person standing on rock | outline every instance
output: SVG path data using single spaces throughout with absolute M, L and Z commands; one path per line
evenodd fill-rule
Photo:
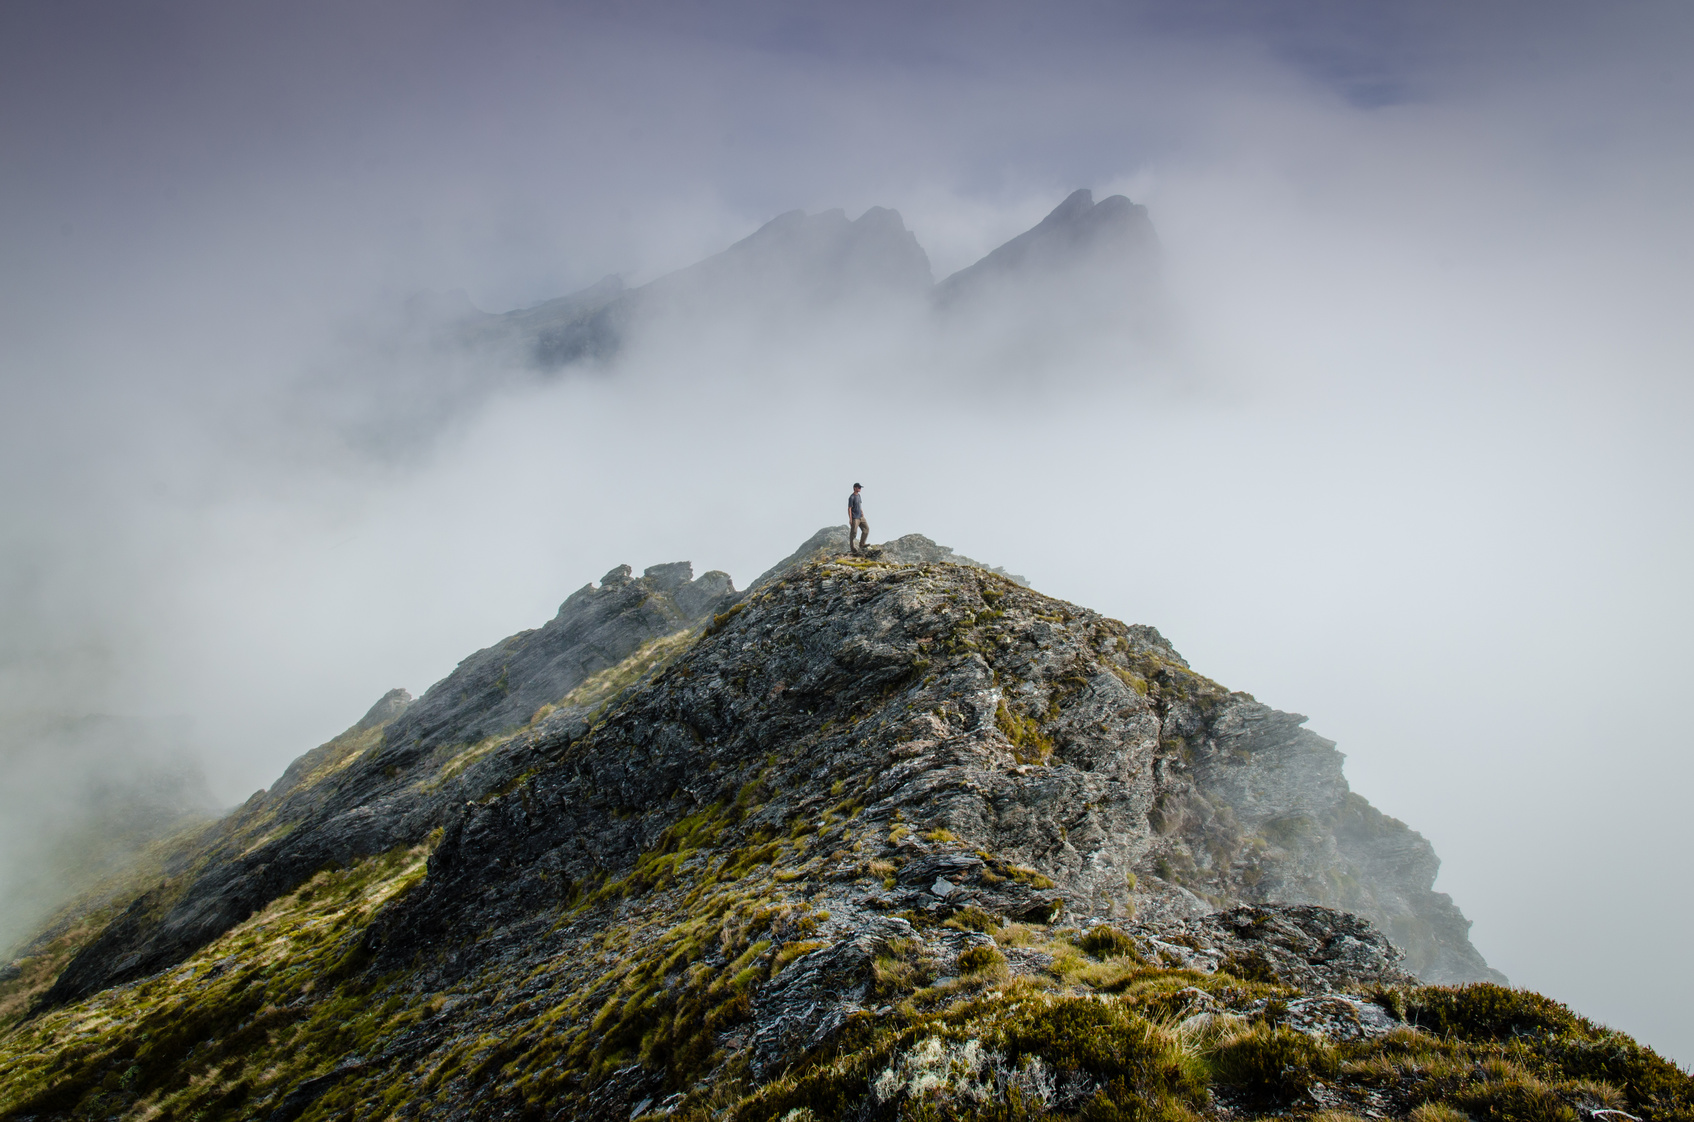
M 868 524 L 864 518 L 860 484 L 855 481 L 848 503 L 849 524 L 848 543 L 850 552 L 857 554 L 866 546 L 868 535 Z M 859 541 L 856 546 L 853 538 L 856 530 L 859 534 Z

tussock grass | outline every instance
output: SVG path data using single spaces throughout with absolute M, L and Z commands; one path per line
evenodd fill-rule
M 376 912 L 421 880 L 428 851 L 420 846 L 371 858 L 348 869 L 324 871 L 294 893 L 281 898 L 166 974 L 46 1013 L 0 1037 L 0 1117 L 65 1114 L 81 1117 L 222 1117 L 249 1104 L 269 1104 L 296 1083 L 368 1048 L 376 1040 L 401 1031 L 424 1016 L 424 1001 L 393 996 L 373 1002 L 373 979 L 355 976 L 362 964 L 362 930 Z

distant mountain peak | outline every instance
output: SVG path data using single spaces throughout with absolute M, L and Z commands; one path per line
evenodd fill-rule
M 929 259 L 896 211 L 874 206 L 852 221 L 840 207 L 809 216 L 800 210 L 785 212 L 715 256 L 652 282 L 636 298 L 681 296 L 725 302 L 759 300 L 783 303 L 826 301 L 881 291 L 926 291 L 932 283 Z
M 1025 297 L 1075 284 L 1095 285 L 1116 280 L 1142 285 L 1153 283 L 1159 245 L 1145 207 L 1115 194 L 1095 203 L 1091 191 L 1083 188 L 1072 193 L 1033 228 L 1003 244 L 974 264 L 948 277 L 935 287 L 937 305 L 947 307 L 1016 290 Z
M 1091 189 L 1082 188 L 1072 192 L 1043 220 L 1042 225 L 1056 221 L 1063 222 L 1071 220 L 1090 211 L 1094 205 Z M 1123 196 L 1113 196 L 1118 199 Z
M 693 316 L 708 322 L 727 315 L 748 315 L 789 323 L 804 317 L 905 305 L 954 309 L 978 304 L 992 317 L 1012 306 L 1039 307 L 1045 298 L 1086 304 L 1092 290 L 1107 302 L 1150 303 L 1158 246 L 1146 209 L 1117 194 L 1095 202 L 1091 190 L 1073 192 L 1036 226 L 999 247 L 978 262 L 935 285 L 928 256 L 896 210 L 874 205 L 852 220 L 841 207 L 810 214 L 798 209 L 781 213 L 717 254 L 630 290 L 615 275 L 570 295 L 504 314 L 456 318 L 462 337 L 475 345 L 506 347 L 530 367 L 549 371 L 580 363 L 606 363 L 616 358 L 641 326 Z

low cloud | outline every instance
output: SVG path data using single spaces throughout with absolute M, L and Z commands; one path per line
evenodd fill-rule
M 50 723 L 32 723 L 13 714 L 0 736 L 0 763 L 7 781 L 0 793 L 0 851 L 8 859 L 0 865 L 0 947 L 9 949 L 36 932 L 57 906 L 73 894 L 122 892 L 122 875 L 154 846 L 178 831 L 210 819 L 216 809 L 195 754 L 186 742 L 182 723 L 145 722 L 92 715 Z

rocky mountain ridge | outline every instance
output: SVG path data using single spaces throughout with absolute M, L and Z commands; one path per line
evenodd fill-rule
M 637 579 L 625 565 L 571 595 L 551 622 L 465 658 L 455 672 L 414 702 L 404 690 L 391 691 L 341 737 L 297 759 L 269 791 L 260 792 L 209 832 L 195 861 L 137 899 L 65 968 L 43 999 L 49 1004 L 72 1000 L 174 964 L 328 864 L 346 865 L 399 846 L 414 845 L 443 824 L 450 810 L 503 782 L 512 763 L 508 752 L 485 760 L 493 734 L 527 722 L 538 709 L 577 693 L 585 701 L 609 686 L 592 681 L 665 637 L 683 632 L 734 597 L 729 576 L 715 571 L 693 580 L 689 564 L 655 566 Z
M 199 841 L 171 873 L 76 951 L 26 1019 L 0 1036 L 0 1117 L 509 1118 L 1159 1118 L 1173 1122 L 1319 1109 L 1444 1122 L 1460 1118 L 1688 1117 L 1693 1084 L 1671 1064 L 1541 998 L 1504 989 L 1468 941 L 1460 912 L 1432 888 L 1436 860 L 1426 841 L 1348 791 L 1335 747 L 1284 714 L 1196 674 L 1159 633 L 1055 600 L 913 534 L 864 559 L 839 556 L 845 530 L 827 527 L 745 592 L 683 564 L 613 572 L 569 598 L 551 623 L 476 653 L 414 703 L 397 691 Z

